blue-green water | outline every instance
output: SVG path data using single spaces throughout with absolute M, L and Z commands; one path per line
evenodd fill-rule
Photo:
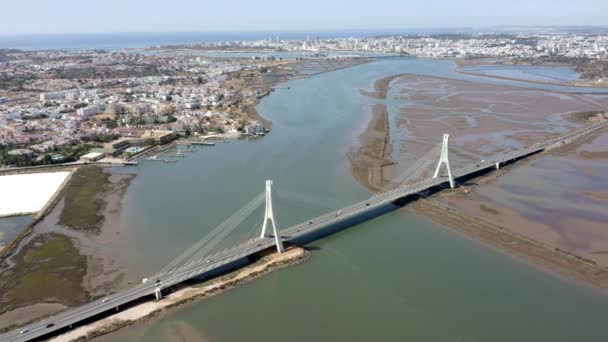
M 531 81 L 552 82 L 565 82 L 579 80 L 580 75 L 569 67 L 563 66 L 526 66 L 504 65 L 480 65 L 478 66 L 472 66 L 464 67 L 463 70 L 490 76 L 494 76 L 514 78 Z
M 0 248 L 11 241 L 26 227 L 32 222 L 33 218 L 29 214 L 24 216 L 19 216 L 0 218 Z
M 608 341 L 608 299 L 592 290 L 572 284 L 422 219 L 397 212 L 393 212 L 314 243 L 311 260 L 298 266 L 279 271 L 221 295 L 186 306 L 167 316 L 102 338 L 108 341 L 204 341 L 274 340 L 285 339 L 292 341 L 328 340 L 351 341 L 388 340 L 443 341 Z M 124 232 L 121 243 L 110 248 L 138 277 L 153 272 L 263 189 L 265 179 L 274 179 L 277 188 L 310 195 L 307 203 L 278 199 L 274 202 L 279 225 L 284 227 L 369 195 L 351 178 L 347 154 L 369 120 L 371 105 L 377 101 L 360 95 L 359 89 L 371 87 L 375 79 L 399 73 L 417 73 L 471 79 L 475 78 L 455 74 L 453 62 L 410 59 L 386 59 L 380 61 L 288 82 L 289 90 L 275 92 L 260 102 L 258 111 L 274 122 L 272 133 L 262 139 L 232 142 L 199 149 L 174 165 L 143 160 L 125 197 L 120 222 Z M 233 242 L 248 235 L 246 229 L 232 237 Z M 483 80 L 489 82 L 520 84 L 495 80 Z
M 455 28 L 443 28 L 439 29 L 408 29 L 364 30 L 322 30 L 300 31 L 294 30 L 272 31 L 219 31 L 197 32 L 132 32 L 98 33 L 48 34 L 14 35 L 8 32 L 0 33 L 0 48 L 11 48 L 24 50 L 73 49 L 95 49 L 114 50 L 128 48 L 139 48 L 162 45 L 209 43 L 250 40 L 260 40 L 277 37 L 290 40 L 296 39 L 317 38 L 364 37 L 395 34 L 428 34 L 435 33 L 440 34 L 454 32 L 472 32 L 471 29 Z

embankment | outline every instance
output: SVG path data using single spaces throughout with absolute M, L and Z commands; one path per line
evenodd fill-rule
M 87 341 L 95 337 L 110 333 L 130 325 L 152 319 L 172 309 L 190 302 L 217 295 L 276 270 L 304 262 L 311 254 L 303 248 L 293 246 L 282 253 L 268 252 L 256 262 L 236 271 L 203 284 L 184 287 L 173 292 L 159 301 L 150 301 L 133 307 L 121 312 L 85 326 L 80 327 L 65 334 L 52 339 L 53 342 L 81 341 Z
M 26 227 L 8 244 L 4 248 L 0 249 L 0 266 L 6 258 L 10 256 L 24 239 L 32 233 L 34 226 L 44 218 L 54 207 L 62 197 L 73 175 L 78 169 L 78 167 L 70 166 L 72 167 L 52 168 L 52 171 L 67 170 L 71 171 L 43 208 L 34 216 L 34 220 Z M 42 168 L 36 170 L 41 172 L 48 169 Z
M 608 289 L 608 270 L 590 261 L 563 250 L 549 246 L 540 242 L 510 231 L 500 226 L 478 218 L 462 214 L 455 210 L 442 204 L 432 198 L 430 199 L 420 199 L 409 204 L 405 210 L 457 231 L 465 236 L 481 242 L 532 264 L 544 270 L 548 270 L 569 279 L 591 285 L 597 288 Z

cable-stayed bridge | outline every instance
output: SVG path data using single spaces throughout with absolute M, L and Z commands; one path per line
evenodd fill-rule
M 516 150 L 456 169 L 451 169 L 448 152 L 448 136 L 444 135 L 442 143 L 432 149 L 390 183 L 390 188 L 367 199 L 280 230 L 275 219 L 272 203 L 272 181 L 267 181 L 265 191 L 256 196 L 223 222 L 145 281 L 130 288 L 50 317 L 22 328 L 0 335 L 0 341 L 27 341 L 40 339 L 63 330 L 98 315 L 115 310 L 122 306 L 147 296 L 154 296 L 160 300 L 164 290 L 190 279 L 200 277 L 224 269 L 237 262 L 268 248 L 275 247 L 279 253 L 283 252 L 283 243 L 287 242 L 296 244 L 309 242 L 330 232 L 333 226 L 356 224 L 356 219 L 372 213 L 382 214 L 384 208 L 401 199 L 446 184 L 453 188 L 458 179 L 504 165 L 543 151 L 566 145 L 592 132 L 608 126 L 608 121 L 605 121 L 526 148 Z M 249 216 L 265 203 L 265 208 L 261 235 L 219 252 L 213 253 L 214 249 Z M 421 176 L 423 170 L 430 166 L 431 162 L 436 163 L 432 176 Z

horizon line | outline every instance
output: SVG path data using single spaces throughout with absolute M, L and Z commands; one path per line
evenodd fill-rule
M 517 28 L 526 29 L 571 28 L 597 28 L 608 29 L 608 24 L 603 25 L 583 24 L 572 24 L 570 25 L 507 25 L 485 26 L 430 26 L 408 27 L 380 28 L 343 28 L 299 29 L 252 29 L 234 30 L 230 29 L 210 30 L 176 30 L 158 31 L 154 30 L 128 31 L 89 31 L 77 32 L 25 33 L 18 33 L 8 34 L 0 33 L 0 37 L 48 36 L 77 35 L 121 34 L 173 34 L 196 33 L 304 33 L 309 32 L 314 33 L 325 32 L 329 33 L 334 32 L 363 32 L 367 31 L 371 33 L 382 31 L 417 30 L 476 30 L 499 29 Z

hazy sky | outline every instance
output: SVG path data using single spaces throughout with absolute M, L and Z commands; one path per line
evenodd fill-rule
M 379 0 L 213 0 L 4 0 L 1 6 L 0 35 L 10 35 L 43 33 L 185 31 L 302 30 L 416 28 L 474 27 L 508 25 L 608 25 L 608 0 Z

